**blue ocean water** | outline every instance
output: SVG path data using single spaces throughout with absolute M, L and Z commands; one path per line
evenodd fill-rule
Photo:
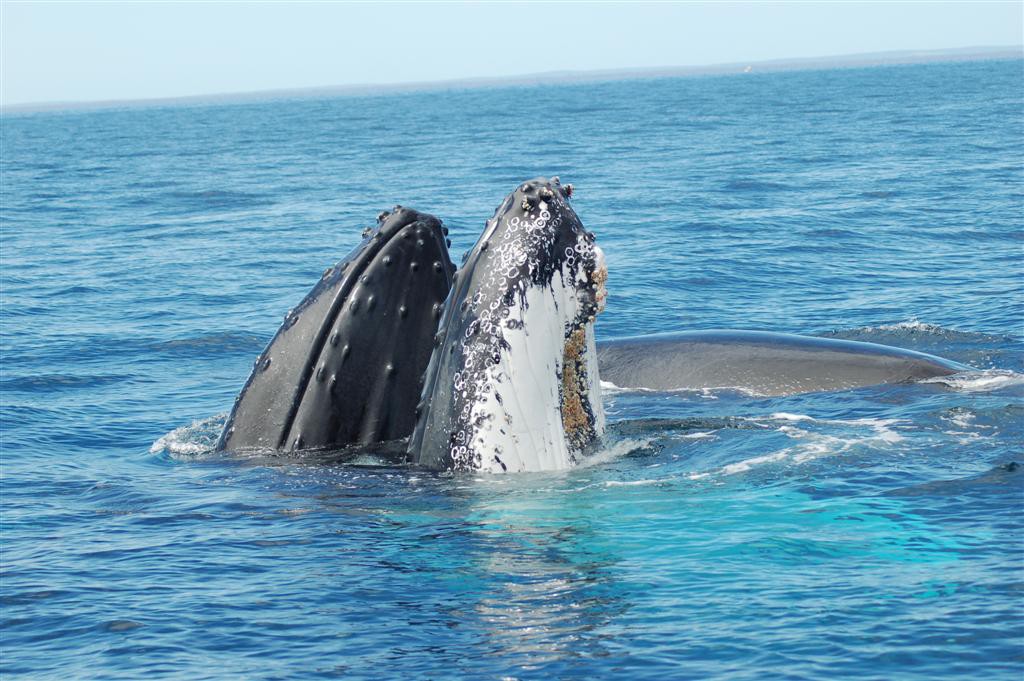
M 0 672 L 6 678 L 432 678 L 1020 679 L 1024 669 L 1024 294 L 1024 61 L 1003 61 L 466 90 L 202 106 L 173 106 L 10 115 L 2 117 L 2 210 Z M 255 356 L 325 268 L 347 253 L 379 211 L 398 203 L 438 214 L 451 227 L 455 259 L 473 243 L 496 205 L 519 181 L 551 173 L 577 185 L 575 208 L 608 254 L 610 299 L 598 337 L 697 328 L 767 329 L 889 343 L 950 357 L 977 369 L 944 382 L 766 399 L 732 393 L 607 394 L 611 432 L 604 450 L 575 471 L 508 476 L 450 476 L 396 467 L 232 458 L 209 451 Z

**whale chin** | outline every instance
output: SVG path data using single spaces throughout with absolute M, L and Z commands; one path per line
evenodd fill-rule
M 556 285 L 550 288 L 532 288 L 527 291 L 524 304 L 511 312 L 502 335 L 504 347 L 497 362 L 491 362 L 483 373 L 472 379 L 478 383 L 470 388 L 460 374 L 454 385 L 456 410 L 469 409 L 467 422 L 475 427 L 456 432 L 447 452 L 434 450 L 432 460 L 421 457 L 419 463 L 429 466 L 496 473 L 559 470 L 571 467 L 585 449 L 604 429 L 593 326 L 590 321 L 567 330 L 559 312 L 567 304 L 563 287 Z M 467 389 L 478 398 L 462 401 L 458 393 Z

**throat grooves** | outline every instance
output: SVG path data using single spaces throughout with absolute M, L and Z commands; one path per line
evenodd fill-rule
M 340 285 L 333 301 L 329 312 L 318 330 L 305 363 L 277 444 L 277 449 L 286 449 L 289 442 L 296 443 L 292 438 L 293 425 L 313 374 L 314 369 L 322 354 L 331 328 L 335 323 L 344 304 L 348 299 L 351 292 L 359 282 L 360 277 L 389 240 L 381 238 L 370 242 L 359 256 L 362 265 L 354 268 L 344 274 L 345 278 Z M 301 450 L 301 443 L 293 448 Z

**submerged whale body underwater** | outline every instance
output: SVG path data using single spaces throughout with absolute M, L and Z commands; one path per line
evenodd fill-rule
M 448 255 L 447 230 L 436 217 L 399 206 L 379 216 L 378 223 L 350 255 L 328 270 L 303 301 L 293 309 L 257 361 L 224 426 L 216 449 L 291 451 L 340 448 L 408 438 L 407 461 L 431 469 L 501 472 L 550 470 L 570 467 L 600 439 L 605 427 L 600 382 L 623 389 L 660 391 L 730 389 L 767 397 L 847 389 L 886 383 L 902 383 L 958 373 L 969 367 L 924 353 L 871 343 L 754 331 L 695 331 L 595 341 L 594 322 L 607 297 L 605 256 L 568 202 L 574 190 L 555 177 L 524 182 L 504 199 L 457 273 Z

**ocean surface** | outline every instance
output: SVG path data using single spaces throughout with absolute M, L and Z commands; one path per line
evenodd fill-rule
M 445 91 L 200 106 L 168 106 L 2 116 L 2 208 L 0 672 L 3 678 L 98 679 L 507 679 L 1022 679 L 1024 658 L 1024 60 Z M 569 472 L 498 476 L 438 474 L 391 465 L 331 465 L 292 458 L 248 460 L 210 451 L 257 354 L 324 269 L 351 251 L 379 211 L 398 203 L 437 214 L 449 225 L 457 263 L 508 190 L 542 173 L 576 184 L 575 209 L 608 255 L 610 300 L 598 323 L 598 337 L 705 328 L 763 329 L 878 342 L 930 352 L 975 368 L 941 381 L 779 398 L 733 393 L 607 393 L 610 433 L 601 452 Z

